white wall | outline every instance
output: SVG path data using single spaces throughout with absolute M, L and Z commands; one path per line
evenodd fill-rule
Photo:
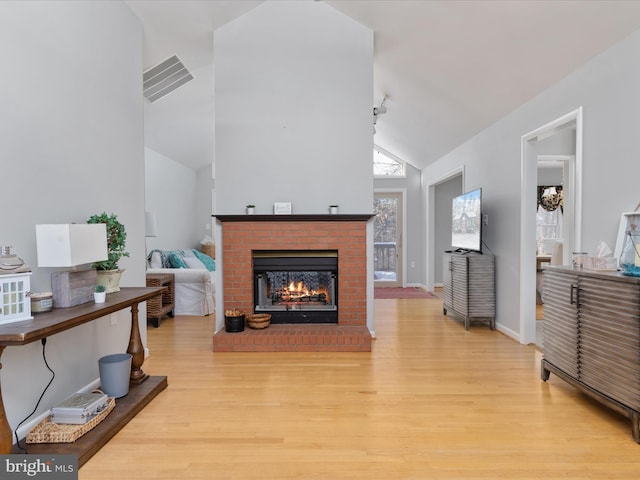
M 546 138 L 539 140 L 537 144 L 537 151 L 538 155 L 575 155 L 576 139 L 576 131 L 572 128 L 566 128 Z
M 216 214 L 243 214 L 247 203 L 257 204 L 256 213 L 271 214 L 273 202 L 292 202 L 294 213 L 327 213 L 329 204 L 340 204 L 340 213 L 371 213 L 373 202 L 373 179 L 372 164 L 373 32 L 321 2 L 297 2 L 276 1 L 267 2 L 214 32 L 216 120 L 215 142 Z
M 434 280 L 436 284 L 442 284 L 443 280 L 443 254 L 445 250 L 451 249 L 452 211 L 452 202 L 453 198 L 463 193 L 462 174 L 436 185 L 434 190 L 435 198 L 434 221 L 435 258 L 434 259 Z
M 539 186 L 558 185 L 563 185 L 563 170 L 562 166 L 550 168 L 546 167 L 542 168 L 538 167 L 538 179 L 537 183 Z
M 640 96 L 637 89 L 640 84 L 640 32 L 637 32 L 594 59 L 553 87 L 544 92 L 444 157 L 423 171 L 423 183 L 442 177 L 445 173 L 461 166 L 465 165 L 465 190 L 483 187 L 483 206 L 489 217 L 489 224 L 484 230 L 484 239 L 496 256 L 497 274 L 497 321 L 501 329 L 514 336 L 519 336 L 520 181 L 520 137 L 582 106 L 584 110 L 583 205 L 583 230 L 582 247 L 591 253 L 600 239 L 614 246 L 621 212 L 633 210 L 638 202 L 637 180 L 640 176 L 640 163 L 637 159 L 637 133 L 640 129 Z
M 146 238 L 148 252 L 154 249 L 162 249 L 166 250 L 196 248 L 203 234 L 205 224 L 201 225 L 202 221 L 197 222 L 200 205 L 197 184 L 197 175 L 195 171 L 149 148 L 145 148 L 145 163 L 146 205 L 147 211 L 155 212 L 157 221 L 158 236 Z
M 123 286 L 144 285 L 144 186 L 142 76 L 142 30 L 136 18 L 122 2 L 0 2 L 0 42 L 2 46 L 0 114 L 0 245 L 10 245 L 33 268 L 32 291 L 49 291 L 51 268 L 37 268 L 34 224 L 84 222 L 93 213 L 115 213 L 127 229 L 127 249 L 132 257 L 121 260 L 120 266 L 126 269 L 122 279 Z M 126 351 L 130 328 L 130 313 L 121 313 L 114 327 L 107 317 L 50 337 L 46 345 L 47 359 L 57 376 L 38 409 L 39 413 L 98 378 L 98 360 L 102 355 Z M 43 364 L 41 343 L 37 342 L 25 346 L 6 348 L 2 357 L 2 391 L 8 419 L 12 429 L 31 412 L 51 376 Z
M 209 165 L 196 171 L 196 232 L 198 236 L 198 243 L 206 236 L 213 237 L 213 224 L 215 219 L 211 217 L 213 213 L 212 200 L 213 191 L 215 183 L 212 177 L 212 165 Z

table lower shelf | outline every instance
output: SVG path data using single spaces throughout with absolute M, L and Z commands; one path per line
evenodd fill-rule
M 85 463 L 157 395 L 168 386 L 167 376 L 150 376 L 143 382 L 139 384 L 131 384 L 129 393 L 125 396 L 116 400 L 116 405 L 112 412 L 99 424 L 93 429 L 72 443 L 60 443 L 27 444 L 27 454 L 73 454 L 78 455 L 78 467 Z

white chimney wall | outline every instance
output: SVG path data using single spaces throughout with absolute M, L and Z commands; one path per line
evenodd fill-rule
M 330 204 L 340 204 L 340 213 L 372 213 L 373 200 L 372 152 L 373 148 L 373 32 L 322 2 L 269 1 L 216 31 L 214 37 L 215 79 L 215 130 L 216 214 L 242 214 L 247 204 L 256 204 L 256 214 L 272 214 L 274 202 L 291 202 L 293 214 L 326 214 Z

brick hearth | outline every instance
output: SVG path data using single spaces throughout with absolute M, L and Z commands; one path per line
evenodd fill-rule
M 261 330 L 254 330 L 247 328 L 242 332 L 234 333 L 228 333 L 222 330 L 214 335 L 214 351 L 223 352 L 252 351 L 262 352 L 269 351 L 277 352 L 306 351 L 371 351 L 371 336 L 367 327 L 343 327 L 331 324 L 275 324 Z
M 245 328 L 244 332 L 228 333 L 222 329 L 213 336 L 213 351 L 371 351 L 371 336 L 366 324 L 366 224 L 370 216 L 356 215 L 280 215 L 238 216 L 216 216 L 222 223 L 222 233 L 224 309 L 237 309 L 249 313 L 253 312 L 253 287 L 252 254 L 253 250 L 334 250 L 338 252 L 338 324 L 295 324 L 271 325 L 262 331 Z

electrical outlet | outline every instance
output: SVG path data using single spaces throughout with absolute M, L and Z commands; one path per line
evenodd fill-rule
M 416 266 L 416 265 L 415 261 L 411 261 L 410 263 L 410 267 L 413 268 L 417 267 Z
M 488 214 L 485 214 L 483 217 L 483 222 L 485 226 L 488 226 L 489 222 L 489 219 Z
M 111 313 L 110 316 L 110 323 L 112 326 L 117 324 L 118 322 L 118 317 L 117 313 Z

